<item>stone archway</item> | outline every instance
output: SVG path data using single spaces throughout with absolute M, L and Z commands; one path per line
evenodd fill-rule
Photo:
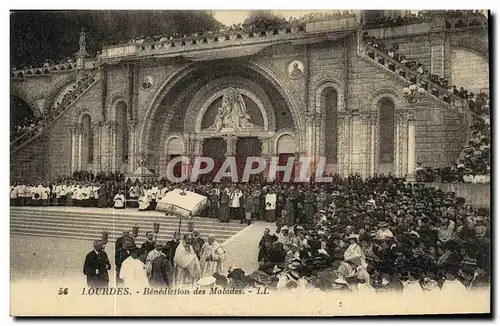
M 10 90 L 10 94 L 17 97 L 25 102 L 32 110 L 33 114 L 37 117 L 43 116 L 43 112 L 34 99 L 22 86 L 16 85 L 12 85 Z
M 138 140 L 139 152 L 149 152 L 153 140 L 163 136 L 172 132 L 163 128 L 167 117 L 162 117 L 163 120 L 157 118 L 162 115 L 169 116 L 169 119 L 173 118 L 171 112 L 181 107 L 187 107 L 192 100 L 192 96 L 186 96 L 185 102 L 180 103 L 175 99 L 184 95 L 173 94 L 174 91 L 184 85 L 184 89 L 189 87 L 189 81 L 197 81 L 201 78 L 207 77 L 209 81 L 219 77 L 237 75 L 242 78 L 252 79 L 257 76 L 272 86 L 272 90 L 275 94 L 272 101 L 278 96 L 290 112 L 290 119 L 292 119 L 292 126 L 298 130 L 302 130 L 304 125 L 303 117 L 290 91 L 285 88 L 282 84 L 272 73 L 269 69 L 248 61 L 242 61 L 237 60 L 233 61 L 215 62 L 210 65 L 203 63 L 191 64 L 183 68 L 178 69 L 170 78 L 165 81 L 158 91 L 142 119 L 139 129 Z M 184 133 L 188 131 L 182 128 L 174 131 Z M 163 103 L 165 98 L 169 98 L 168 103 Z M 187 144 L 187 148 L 192 149 L 191 145 Z M 161 123 L 162 127 L 154 126 Z M 187 119 L 187 116 L 181 120 Z

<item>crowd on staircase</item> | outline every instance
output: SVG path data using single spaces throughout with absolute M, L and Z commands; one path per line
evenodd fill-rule
M 454 95 L 459 97 L 464 101 L 472 116 L 472 122 L 470 126 L 470 136 L 467 144 L 463 152 L 463 156 L 454 164 L 450 167 L 440 168 L 422 167 L 419 163 L 416 169 L 416 177 L 418 182 L 454 182 L 477 183 L 490 183 L 491 158 L 490 153 L 490 141 L 491 137 L 489 96 L 485 93 L 475 94 L 462 87 L 452 86 L 446 78 L 432 74 L 420 63 L 414 60 L 409 60 L 403 55 L 397 52 L 398 49 L 392 45 L 386 45 L 380 40 L 369 35 L 368 31 L 363 33 L 363 40 L 367 44 L 384 52 L 390 57 L 404 65 L 409 69 L 413 70 Z M 375 53 L 369 50 L 368 54 L 371 59 L 375 60 Z M 426 87 L 426 81 L 422 79 L 420 87 Z M 389 63 L 389 69 L 395 70 L 395 66 Z M 450 97 L 448 96 L 442 99 L 450 103 Z M 411 82 L 417 82 L 412 77 L 408 77 Z
M 141 252 L 127 234 L 128 240 L 119 240 L 117 247 L 131 255 L 137 270 L 143 274 L 137 286 L 168 287 L 174 288 L 180 285 L 203 285 L 224 286 L 238 290 L 256 286 L 265 286 L 275 290 L 306 288 L 324 291 L 339 291 L 372 293 L 392 291 L 409 292 L 413 295 L 430 291 L 453 291 L 458 294 L 488 286 L 490 275 L 490 212 L 486 209 L 474 209 L 460 197 L 418 184 L 407 183 L 404 179 L 387 176 L 377 176 L 363 180 L 358 176 L 343 178 L 337 176 L 332 183 L 288 184 L 251 184 L 254 209 L 247 210 L 246 200 L 244 207 L 250 219 L 265 219 L 276 224 L 276 230 L 266 230 L 258 246 L 259 270 L 246 272 L 234 266 L 226 270 L 223 265 L 225 250 L 219 245 L 211 248 L 209 257 L 205 255 L 203 242 L 196 231 L 183 235 L 175 233 L 170 244 L 154 243 L 152 234 L 148 234 L 149 242 L 144 243 L 150 253 Z M 146 283 L 151 268 L 167 275 L 157 283 Z M 205 191 L 213 187 L 208 184 L 192 184 L 187 187 L 195 191 Z M 120 279 L 126 262 L 123 257 L 116 260 L 122 263 L 117 270 Z M 232 184 L 228 189 L 246 189 L 241 184 Z M 207 270 L 202 266 L 209 263 L 213 266 Z M 213 244 L 215 239 L 209 237 L 209 244 Z M 159 262 L 152 258 L 162 256 Z M 154 263 L 148 268 L 148 260 Z
M 11 128 L 10 137 L 11 141 L 21 136 L 27 132 L 32 131 L 36 128 L 43 119 L 43 117 L 41 116 L 30 115 L 25 117 L 16 123 L 12 125 L 11 124 Z
M 65 110 L 78 96 L 79 94 L 78 90 L 82 91 L 81 86 L 85 89 L 95 81 L 95 77 L 90 73 L 85 73 L 73 86 L 62 95 L 61 100 L 53 104 L 48 114 L 44 114 L 38 117 L 33 115 L 28 116 L 11 126 L 11 141 L 12 141 L 26 133 L 32 131 L 44 123 L 52 120 Z

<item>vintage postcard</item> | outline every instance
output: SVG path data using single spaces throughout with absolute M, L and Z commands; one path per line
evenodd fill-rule
M 491 313 L 491 247 L 490 172 L 491 167 L 489 10 L 186 11 L 162 10 L 10 11 L 10 296 L 12 316 L 334 316 Z

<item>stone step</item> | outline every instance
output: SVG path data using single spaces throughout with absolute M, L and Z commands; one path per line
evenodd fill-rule
M 173 221 L 178 222 L 179 218 L 175 216 L 155 215 L 129 215 L 107 214 L 97 214 L 81 213 L 77 215 L 73 212 L 33 212 L 35 213 L 27 212 L 11 211 L 10 216 L 13 217 L 20 217 L 37 215 L 38 216 L 50 219 L 55 219 L 76 220 L 80 221 L 84 220 L 93 221 L 122 221 L 122 220 L 139 222 L 146 221 L 158 221 L 159 223 L 164 222 Z M 212 226 L 215 225 L 220 225 L 217 219 L 195 217 L 193 221 L 202 225 Z M 238 227 L 238 225 L 234 223 L 227 223 L 227 227 Z
M 99 223 L 93 222 L 89 223 L 84 222 L 80 223 L 66 223 L 62 221 L 57 222 L 45 221 L 34 218 L 30 219 L 20 220 L 11 220 L 11 227 L 17 226 L 30 227 L 41 227 L 49 229 L 54 228 L 83 230 L 87 231 L 94 230 L 100 232 L 105 228 L 119 232 L 123 230 L 131 230 L 135 223 Z M 223 228 L 214 226 L 214 227 L 201 226 L 195 223 L 194 226 L 197 230 L 204 230 L 204 232 L 213 233 L 217 232 L 218 234 L 225 235 L 231 235 L 242 229 L 240 228 L 234 228 L 231 230 L 227 230 Z M 174 231 L 178 229 L 178 222 L 176 223 L 160 224 L 160 230 L 167 232 L 170 234 Z M 153 223 L 138 223 L 139 229 L 144 231 L 153 230 Z M 187 223 L 185 220 L 181 225 L 187 229 Z
M 14 234 L 44 236 L 88 240 L 101 239 L 103 230 L 107 228 L 109 235 L 109 241 L 114 241 L 117 237 L 121 236 L 123 231 L 127 230 L 131 232 L 136 223 L 139 228 L 139 235 L 135 240 L 139 244 L 145 241 L 145 231 L 152 231 L 154 222 L 159 221 L 161 229 L 156 239 L 166 241 L 171 240 L 173 232 L 179 230 L 179 219 L 174 216 L 166 216 L 158 212 L 144 212 L 144 213 L 131 210 L 122 211 L 118 214 L 114 214 L 114 210 L 109 208 L 110 214 L 102 213 L 107 209 L 97 209 L 93 213 L 91 208 L 82 208 L 68 207 L 68 212 L 61 208 L 49 207 L 45 208 L 37 207 L 12 207 L 10 214 L 10 232 Z M 247 225 L 242 225 L 236 222 L 221 224 L 216 220 L 212 220 L 205 218 L 194 218 L 194 227 L 205 238 L 210 234 L 214 234 L 219 241 L 223 242 L 242 230 Z M 188 221 L 183 220 L 181 226 L 181 233 L 188 233 Z

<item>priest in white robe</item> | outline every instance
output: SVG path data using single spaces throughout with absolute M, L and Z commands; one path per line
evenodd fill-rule
M 124 286 L 130 288 L 134 290 L 142 290 L 146 287 L 149 287 L 149 283 L 148 279 L 145 265 L 139 258 L 139 249 L 133 249 L 129 257 L 124 260 L 121 266 L 120 271 L 119 277 L 124 281 Z
M 203 246 L 201 250 L 200 261 L 201 272 L 203 277 L 213 276 L 214 273 L 224 274 L 224 269 L 223 264 L 226 258 L 225 250 L 223 248 L 215 239 L 215 235 L 209 235 L 208 240 Z
M 114 208 L 117 209 L 124 209 L 125 207 L 125 197 L 122 192 L 121 189 L 118 194 L 115 195 L 114 200 Z
M 175 281 L 175 285 L 178 287 L 186 287 L 195 286 L 197 281 L 201 278 L 201 269 L 199 261 L 197 256 L 192 246 L 192 234 L 185 234 L 183 240 L 178 246 L 175 252 L 174 259 Z
M 139 211 L 145 211 L 149 209 L 151 198 L 148 189 L 144 189 L 138 201 L 139 207 Z

